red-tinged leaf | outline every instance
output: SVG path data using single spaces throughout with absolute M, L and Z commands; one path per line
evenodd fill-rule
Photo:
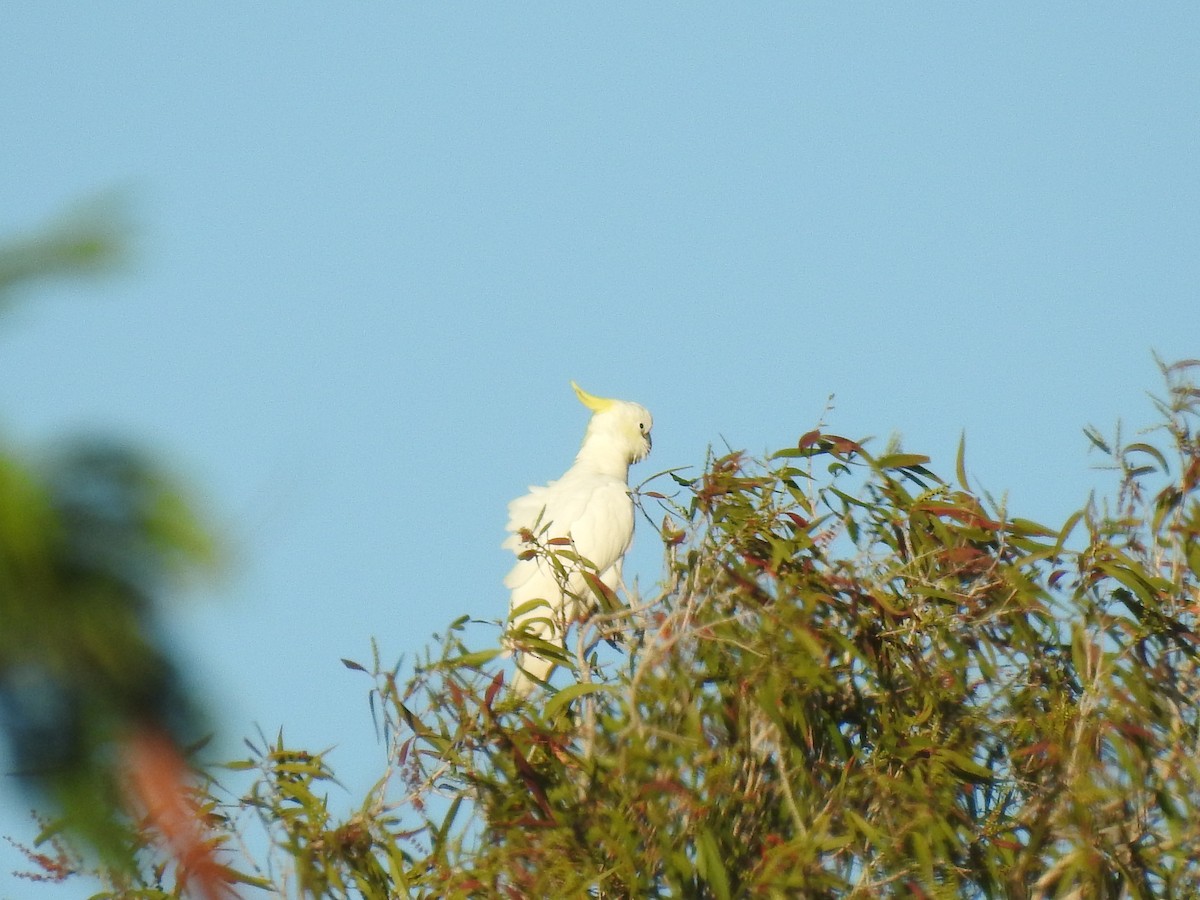
M 743 554 L 743 560 L 750 565 L 774 575 L 774 573 L 769 563 L 755 556 L 748 554 Z
M 1058 745 L 1049 740 L 1042 740 L 1024 748 L 1020 748 L 1012 752 L 1010 756 L 1014 761 L 1020 759 L 1028 757 L 1036 757 L 1043 765 L 1056 761 L 1061 758 L 1061 752 Z
M 580 573 L 590 589 L 600 598 L 602 606 L 607 613 L 620 608 L 620 603 L 615 592 L 598 577 L 594 572 L 584 570 Z
M 495 675 L 485 694 L 484 705 L 490 710 L 495 697 L 501 688 L 504 682 L 504 673 L 501 671 Z
M 944 549 L 941 554 L 943 560 L 949 563 L 966 563 L 989 558 L 987 554 L 970 546 L 961 546 Z
M 1184 491 L 1190 492 L 1200 484 L 1200 455 L 1191 461 L 1182 477 L 1182 487 Z
M 784 515 L 788 517 L 796 526 L 802 529 L 806 529 L 809 524 L 808 520 L 792 512 L 785 512 Z
M 360 664 L 346 658 L 340 658 L 344 666 L 350 669 L 365 672 L 368 670 Z
M 518 559 L 522 561 L 529 561 L 537 556 L 537 549 L 529 549 L 518 554 Z
M 773 598 L 759 587 L 755 582 L 742 574 L 732 567 L 722 565 L 722 572 L 728 577 L 737 585 L 748 593 L 751 597 L 764 603 L 771 602 Z
M 513 755 L 513 760 L 521 780 L 532 795 L 549 823 L 557 822 L 553 808 L 545 791 L 540 782 L 539 776 L 522 751 L 514 744 L 511 748 Z
M 691 792 L 677 781 L 665 779 L 658 779 L 649 782 L 643 785 L 638 789 L 641 796 L 656 796 L 665 793 L 671 793 L 686 797 L 691 796 Z
M 640 495 L 647 497 L 664 500 L 667 499 L 665 495 L 655 491 L 643 491 Z
M 1020 842 L 1007 838 L 993 837 L 991 840 L 992 845 L 1002 849 L 1018 852 L 1025 848 Z
M 1048 585 L 1052 588 L 1057 588 L 1059 581 L 1067 574 L 1066 570 L 1058 569 L 1051 572 L 1048 578 Z
M 834 436 L 829 436 L 833 441 L 832 449 L 838 454 L 848 455 L 862 452 L 862 446 L 857 442 L 846 438 Z
M 822 435 L 819 430 L 812 430 L 802 435 L 797 445 L 801 449 L 805 449 L 813 445 L 819 441 Z
M 1035 754 L 1043 753 L 1052 743 L 1048 740 L 1043 740 L 1028 746 L 1011 751 L 1009 755 L 1011 759 L 1016 759 Z
M 404 766 L 409 755 L 414 739 L 410 737 L 402 742 L 397 753 L 397 764 L 400 766 Z
M 1003 528 L 1003 524 L 970 510 L 948 504 L 928 503 L 917 504 L 914 508 L 938 516 L 944 516 L 952 518 L 971 526 L 997 532 Z
M 571 538 L 567 537 L 554 537 L 556 538 L 551 538 L 546 541 L 547 544 L 553 546 L 571 546 L 573 542 Z
M 1131 722 L 1123 722 L 1121 723 L 1113 723 L 1113 727 L 1124 736 L 1141 744 L 1148 744 L 1153 742 L 1154 738 L 1153 732 L 1141 725 Z
M 197 895 L 210 900 L 218 900 L 229 896 L 229 882 L 225 876 L 226 869 L 214 859 L 211 845 L 206 841 L 199 811 L 189 795 L 187 766 L 177 747 L 164 732 L 144 728 L 133 734 L 124 747 L 129 804 L 144 813 L 164 840 L 177 861 L 180 883 L 194 885 Z

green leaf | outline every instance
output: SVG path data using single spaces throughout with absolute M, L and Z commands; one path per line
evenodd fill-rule
M 444 844 L 450 829 L 462 805 L 463 797 L 461 794 L 454 799 L 435 836 L 435 842 L 438 846 Z
M 444 663 L 445 668 L 477 668 L 495 659 L 506 651 L 500 648 L 493 648 L 484 650 L 467 653 L 455 658 L 447 659 Z
M 956 454 L 956 475 L 960 486 L 965 492 L 970 490 L 965 468 L 965 431 L 960 432 L 960 439 Z
M 942 749 L 937 752 L 939 757 L 947 761 L 949 765 L 959 773 L 967 777 L 969 781 L 977 784 L 991 782 L 996 775 L 990 769 L 978 763 L 961 753 L 946 749 Z
M 507 618 L 508 623 L 512 623 L 524 619 L 535 610 L 542 609 L 546 611 L 546 618 L 552 622 L 552 613 L 550 604 L 546 599 L 536 598 L 524 602 L 511 610 Z
M 1069 517 L 1060 530 L 1058 536 L 1055 546 L 1055 555 L 1062 550 L 1074 529 L 1082 518 L 1084 514 L 1084 510 L 1078 510 Z
M 1097 448 L 1107 455 L 1111 455 L 1111 451 L 1110 447 L 1100 434 L 1098 430 L 1091 426 L 1088 426 L 1083 429 L 1084 434 L 1093 446 Z
M 882 850 L 889 846 L 891 841 L 885 837 L 881 831 L 873 826 L 853 808 L 849 807 L 844 810 L 846 816 L 854 826 L 857 831 L 873 846 L 878 850 Z
M 1007 522 L 1015 534 L 1019 534 L 1025 536 L 1030 536 L 1045 537 L 1056 536 L 1058 532 L 1036 522 L 1028 519 L 1020 518 L 1012 518 Z
M 809 446 L 805 447 L 785 448 L 774 452 L 767 458 L 771 460 L 782 459 L 809 458 L 826 453 L 826 449 L 819 446 Z
M 883 456 L 875 461 L 875 467 L 881 470 L 902 469 L 920 467 L 930 462 L 930 457 L 918 454 L 897 453 Z
M 1158 449 L 1152 445 L 1142 442 L 1138 442 L 1127 446 L 1124 451 L 1125 456 L 1136 451 L 1148 455 L 1158 463 L 1159 469 L 1164 473 L 1169 473 L 1170 469 L 1166 459 Z
M 697 866 L 702 876 L 717 900 L 729 900 L 731 893 L 729 879 L 718 843 L 708 828 L 702 826 L 698 831 L 696 844 Z
M 1097 568 L 1130 589 L 1146 606 L 1157 607 L 1157 593 L 1154 587 L 1140 574 L 1126 567 L 1106 562 L 1097 563 Z
M 543 712 L 544 718 L 551 719 L 560 710 L 573 701 L 581 697 L 602 692 L 616 694 L 619 686 L 605 683 L 592 682 L 590 683 L 580 683 L 569 685 L 557 691 L 545 705 Z

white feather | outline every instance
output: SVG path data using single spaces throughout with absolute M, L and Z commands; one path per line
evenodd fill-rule
M 529 493 L 509 503 L 507 529 L 510 533 L 503 546 L 519 555 L 531 548 L 521 535 L 530 532 L 541 546 L 553 538 L 567 538 L 572 544 L 548 548 L 573 552 L 593 565 L 603 584 L 614 590 L 620 585 L 622 560 L 631 543 L 634 529 L 634 508 L 628 485 L 628 466 L 649 454 L 652 419 L 647 409 L 633 402 L 596 399 L 576 388 L 581 400 L 595 411 L 573 466 L 560 478 L 543 486 L 531 487 Z M 511 592 L 510 613 L 535 600 L 546 601 L 513 617 L 509 627 L 515 636 L 523 632 L 551 643 L 561 643 L 564 627 L 583 612 L 576 597 L 589 593 L 575 563 L 562 560 L 570 576 L 564 585 L 551 562 L 541 552 L 529 559 L 518 560 L 503 582 Z M 545 682 L 556 663 L 531 651 L 523 652 L 513 688 L 527 695 L 536 680 Z

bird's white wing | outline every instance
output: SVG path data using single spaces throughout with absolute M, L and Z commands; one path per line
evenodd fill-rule
M 590 475 L 575 477 L 569 474 L 545 487 L 532 487 L 529 493 L 509 503 L 508 537 L 502 545 L 518 554 L 524 549 L 519 532 L 523 529 L 531 531 L 542 541 L 549 538 L 571 537 L 578 554 L 593 563 L 602 574 L 622 557 L 631 542 L 633 530 L 633 506 L 626 486 L 617 479 Z M 521 586 L 539 570 L 547 568 L 535 558 L 517 562 L 505 580 L 506 587 L 513 589 Z
M 533 532 L 541 544 L 551 538 L 571 537 L 575 552 L 595 565 L 602 580 L 613 590 L 620 576 L 619 562 L 631 543 L 634 522 L 632 501 L 625 484 L 617 478 L 569 471 L 564 477 L 543 487 L 531 488 L 530 493 L 509 503 L 509 534 L 503 545 L 519 554 L 525 545 L 519 533 L 523 528 Z M 576 601 L 567 598 L 586 594 L 584 580 L 577 574 L 570 578 L 565 589 L 554 567 L 541 554 L 526 560 L 518 560 L 504 581 L 511 592 L 510 609 L 517 610 L 538 599 L 548 604 L 523 611 L 513 622 L 513 627 L 544 641 L 555 642 L 561 639 L 561 622 L 577 615 Z M 533 651 L 525 652 L 512 686 L 522 694 L 528 694 L 534 679 L 545 682 L 556 662 Z
M 570 535 L 579 554 L 594 564 L 599 573 L 604 573 L 621 560 L 631 544 L 634 527 L 634 507 L 626 485 L 614 480 L 609 480 L 592 491 L 586 508 L 571 526 Z

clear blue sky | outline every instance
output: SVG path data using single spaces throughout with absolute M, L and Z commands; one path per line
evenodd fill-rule
M 337 744 L 332 760 L 357 791 L 382 771 L 361 679 L 337 661 L 365 657 L 373 635 L 389 659 L 415 652 L 454 616 L 501 617 L 504 505 L 528 484 L 557 476 L 571 460 L 587 418 L 566 384 L 645 403 L 656 415 L 655 454 L 634 475 L 701 462 L 709 442 L 760 451 L 786 445 L 813 426 L 835 393 L 829 427 L 848 436 L 903 434 L 905 446 L 950 471 L 960 431 L 967 432 L 969 470 L 1023 516 L 1061 522 L 1099 482 L 1080 427 L 1151 419 L 1145 392 L 1158 386 L 1151 350 L 1170 358 L 1200 355 L 1200 9 L 1194 4 L 524 4 L 518 5 L 41 3 L 0 14 L 0 235 L 25 232 L 96 192 L 119 189 L 138 233 L 133 265 L 98 285 L 50 285 L 0 323 L 0 423 L 6 439 L 30 446 L 78 431 L 124 434 L 170 457 L 203 497 L 234 552 L 224 581 L 179 606 L 176 630 L 232 756 L 256 724 L 317 749 Z M 17 857 L 0 844 L 0 898 L 79 896 L 6 881 Z M 0 784 L 0 831 L 28 839 L 20 794 Z M 651 537 L 644 529 L 628 568 L 649 583 L 659 574 Z

